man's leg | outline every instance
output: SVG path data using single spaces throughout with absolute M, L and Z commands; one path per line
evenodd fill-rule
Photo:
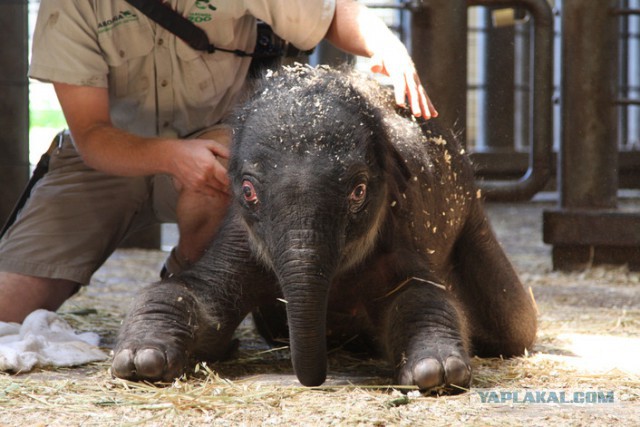
M 61 306 L 63 302 L 74 294 L 79 288 L 80 284 L 67 280 L 42 278 L 13 273 L 0 272 L 0 321 L 21 323 L 29 313 L 41 308 L 54 311 Z
M 159 217 L 166 220 L 174 216 L 178 226 L 179 236 L 178 244 L 173 250 L 165 266 L 168 274 L 176 274 L 201 258 L 213 239 L 226 214 L 229 203 L 229 196 L 222 194 L 213 197 L 181 189 L 173 205 L 176 212 L 165 212 L 167 204 L 171 204 L 170 198 L 166 199 L 162 195 L 158 200 Z M 193 136 L 192 138 L 214 140 L 229 147 L 231 143 L 231 134 L 228 127 L 218 127 Z M 219 159 L 226 168 L 227 164 L 226 159 Z M 165 187 L 164 191 L 172 191 Z M 166 185 L 165 181 L 162 185 Z
M 222 195 L 218 197 L 208 197 L 201 194 L 182 191 L 179 197 L 177 208 L 179 239 L 177 247 L 175 251 L 180 263 L 184 267 L 193 263 L 200 259 L 213 239 L 227 211 L 229 198 Z
M 151 179 L 119 177 L 104 174 L 87 167 L 77 153 L 68 135 L 65 135 L 62 146 L 52 154 L 48 173 L 37 183 L 15 222 L 0 241 L 0 321 L 21 321 L 32 311 L 40 308 L 55 310 L 82 285 L 89 284 L 91 276 L 104 262 L 128 233 L 135 218 L 149 200 L 151 185 Z

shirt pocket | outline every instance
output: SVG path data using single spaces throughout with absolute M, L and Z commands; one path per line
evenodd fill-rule
M 233 65 L 237 60 L 234 54 L 222 52 L 209 53 L 196 51 L 181 41 L 177 41 L 177 55 L 179 59 L 179 66 L 181 77 L 183 94 L 186 103 L 194 107 L 202 107 L 215 101 L 225 92 L 236 77 L 232 71 Z
M 100 34 L 98 38 L 100 46 L 104 53 L 106 61 L 109 67 L 109 90 L 116 98 L 133 97 L 148 92 L 152 75 L 152 62 L 150 56 L 154 46 L 154 37 L 150 28 L 140 25 L 132 26 L 122 25 L 108 32 Z
M 219 101 L 237 81 L 241 72 L 243 63 L 251 60 L 228 52 L 217 51 L 210 53 L 195 50 L 181 40 L 176 40 L 176 50 L 179 61 L 179 68 L 185 83 L 183 90 L 187 103 L 194 107 L 202 107 Z M 240 49 L 252 51 L 253 47 L 242 46 L 242 41 L 238 41 L 235 36 L 235 29 L 232 20 L 221 19 L 200 27 L 207 33 L 209 41 L 216 47 L 228 49 Z M 235 43 L 241 43 L 237 47 Z

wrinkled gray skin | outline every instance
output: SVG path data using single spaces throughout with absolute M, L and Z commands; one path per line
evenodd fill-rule
M 167 382 L 182 374 L 195 359 L 223 359 L 230 349 L 234 330 L 252 310 L 260 331 L 270 341 L 289 335 L 293 367 L 300 383 L 309 386 L 321 385 L 327 376 L 327 341 L 339 343 L 358 335 L 385 354 L 396 371 L 398 384 L 417 385 L 423 391 L 450 391 L 469 386 L 471 378 L 470 355 L 507 357 L 521 354 L 532 345 L 536 332 L 536 315 L 531 301 L 497 242 L 484 213 L 467 157 L 452 135 L 439 131 L 435 122 L 420 123 L 395 113 L 391 95 L 374 83 L 347 72 L 296 67 L 269 77 L 238 113 L 230 169 L 234 202 L 219 234 L 202 260 L 189 270 L 143 289 L 122 326 L 111 370 L 119 378 Z

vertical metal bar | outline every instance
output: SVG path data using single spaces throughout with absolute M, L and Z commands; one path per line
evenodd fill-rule
M 486 86 L 485 101 L 486 121 L 483 127 L 483 131 L 485 146 L 489 151 L 498 151 L 505 152 L 514 150 L 514 104 L 515 100 L 514 91 L 515 84 L 514 75 L 514 61 L 515 57 L 514 40 L 515 32 L 513 26 L 501 27 L 494 27 L 492 21 L 491 14 L 487 12 L 485 21 L 487 38 L 484 59 Z M 488 8 L 488 12 L 490 12 L 496 8 Z
M 29 117 L 28 84 L 27 76 L 28 56 L 28 9 L 26 0 L 15 0 L 0 2 L 0 26 L 2 33 L 0 40 L 0 51 L 2 55 L 2 66 L 0 66 L 0 121 L 0 188 L 0 224 L 4 223 L 27 182 L 29 175 L 28 139 Z
M 631 57 L 630 68 L 630 74 L 631 84 L 630 97 L 637 99 L 640 98 L 640 16 L 630 17 L 630 25 L 631 35 L 629 40 Z M 640 148 L 640 106 L 629 106 L 630 115 L 629 130 L 629 148 L 635 147 L 635 149 Z M 640 1 L 635 0 L 633 6 L 640 9 Z
M 532 48 L 532 25 L 531 21 L 517 25 L 515 36 L 515 55 L 517 58 L 514 65 L 515 81 L 515 104 L 514 108 L 518 112 L 514 119 L 514 145 L 517 150 L 529 149 L 532 143 L 530 140 L 531 131 L 530 114 L 532 91 L 531 85 L 532 63 L 530 52 Z
M 629 35 L 630 31 L 629 20 L 629 16 L 621 16 L 618 18 L 620 27 L 618 43 L 619 47 L 619 72 L 618 77 L 619 81 L 617 97 L 622 98 L 630 98 L 629 79 Z M 629 136 L 628 128 L 629 114 L 630 107 L 622 105 L 618 107 L 618 144 L 619 148 L 624 148 L 628 142 Z M 624 9 L 628 9 L 629 5 L 628 0 L 620 0 L 620 7 Z
M 568 269 L 580 269 L 601 263 L 627 264 L 631 270 L 640 270 L 640 212 L 621 212 L 616 209 L 619 171 L 618 167 L 617 120 L 615 103 L 619 63 L 618 56 L 618 19 L 614 12 L 616 0 L 602 0 L 595 2 L 585 2 L 581 0 L 563 0 L 563 25 L 562 136 L 560 154 L 560 207 L 555 211 L 544 211 L 543 222 L 544 242 L 553 244 L 553 268 Z
M 411 40 L 412 54 L 418 73 L 435 105 L 445 126 L 450 127 L 460 134 L 461 141 L 466 141 L 467 53 L 467 0 L 420 0 L 411 15 Z
M 616 113 L 614 105 L 617 61 L 617 34 L 615 20 L 611 13 L 617 0 L 602 0 L 591 2 L 580 0 L 563 0 L 563 29 L 562 52 L 563 57 L 562 112 L 562 143 L 560 153 L 560 202 L 562 208 L 615 208 L 618 185 L 618 165 L 616 127 Z

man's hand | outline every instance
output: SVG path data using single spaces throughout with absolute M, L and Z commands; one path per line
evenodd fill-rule
M 214 196 L 220 193 L 228 194 L 229 179 L 228 179 L 226 167 L 229 156 L 229 151 L 228 147 L 217 141 L 205 139 L 194 139 L 192 140 L 183 140 L 174 146 L 175 154 L 172 176 L 174 177 L 178 190 L 185 188 L 190 191 L 207 195 Z
M 374 63 L 372 71 L 388 75 L 391 79 L 394 88 L 396 103 L 400 106 L 405 106 L 405 97 L 409 102 L 409 106 L 414 116 L 421 116 L 427 119 L 438 115 L 425 90 L 421 83 L 412 60 L 405 47 L 387 27 L 384 22 L 363 5 L 353 0 L 337 0 L 334 18 L 325 38 L 342 50 L 357 55 L 373 58 Z
M 410 108 L 413 115 L 417 117 L 421 116 L 426 119 L 439 116 L 437 112 L 421 83 L 414 65 L 405 47 L 398 41 L 398 49 L 386 49 L 376 54 L 372 57 L 373 63 L 371 70 L 376 73 L 380 73 L 389 76 L 394 87 L 395 98 L 397 106 L 406 106 L 405 96 L 408 99 Z

